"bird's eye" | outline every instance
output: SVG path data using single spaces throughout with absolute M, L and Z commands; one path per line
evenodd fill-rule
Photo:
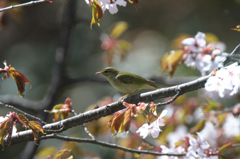
M 106 70 L 105 72 L 104 70 L 104 73 L 108 73 L 110 72 Z

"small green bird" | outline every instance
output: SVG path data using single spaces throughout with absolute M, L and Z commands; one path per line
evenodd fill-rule
M 127 72 L 120 71 L 112 67 L 106 67 L 108 68 L 104 68 L 101 72 L 97 72 L 96 74 L 101 74 L 105 76 L 105 77 L 110 83 L 114 88 L 121 92 L 126 93 L 128 94 L 123 97 L 119 101 L 123 99 L 123 98 L 133 94 L 137 91 L 141 89 L 158 89 L 159 87 L 153 84 L 155 83 L 155 82 L 144 78 L 134 74 Z

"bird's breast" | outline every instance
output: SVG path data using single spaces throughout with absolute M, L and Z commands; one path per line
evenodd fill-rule
M 140 85 L 132 84 L 126 84 L 121 82 L 121 81 L 115 79 L 113 80 L 109 80 L 110 84 L 116 89 L 121 92 L 126 93 L 132 93 L 137 90 L 140 89 L 139 86 Z

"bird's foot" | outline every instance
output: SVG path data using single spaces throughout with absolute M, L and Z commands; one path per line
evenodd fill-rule
M 126 94 L 126 95 L 122 97 L 122 98 L 117 101 L 118 104 L 116 105 L 120 105 L 119 104 L 122 100 L 130 95 L 131 94 Z M 131 100 L 131 98 L 129 98 L 129 103 Z

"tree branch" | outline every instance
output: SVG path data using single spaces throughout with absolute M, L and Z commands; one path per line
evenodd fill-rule
M 56 49 L 55 58 L 56 63 L 55 66 L 52 76 L 51 82 L 48 90 L 43 99 L 36 105 L 41 106 L 41 110 L 39 112 L 37 116 L 39 116 L 44 121 L 48 120 L 47 119 L 48 114 L 43 112 L 44 109 L 50 110 L 53 106 L 53 103 L 60 89 L 61 89 L 64 76 L 65 72 L 65 66 L 67 58 L 66 58 L 68 51 L 69 41 L 71 33 L 72 26 L 75 18 L 75 12 L 77 0 L 69 0 L 67 4 L 64 7 L 63 18 L 60 32 L 60 36 L 58 48 Z M 29 142 L 30 146 L 27 145 L 22 154 L 20 158 L 24 159 L 29 158 L 33 158 L 34 153 L 35 155 L 37 145 L 33 143 Z M 57 129 L 54 130 L 62 130 L 60 129 L 65 126 L 62 125 Z
M 34 101 L 24 98 L 19 98 L 19 96 L 15 95 L 0 95 L 0 101 L 4 103 L 8 103 L 9 105 L 13 105 L 18 107 L 20 108 L 27 109 L 34 112 L 38 112 L 43 110 L 44 105 L 42 105 L 41 101 Z M 169 81 L 168 82 L 169 77 L 163 77 L 159 76 L 161 77 L 151 77 L 150 80 L 152 80 L 159 84 L 167 86 L 180 85 L 178 84 L 186 83 L 190 81 L 196 80 L 199 77 L 182 77 L 180 76 L 174 77 Z M 84 82 L 94 82 L 108 84 L 110 83 L 107 80 L 107 79 L 99 77 L 83 77 L 71 79 L 64 77 L 62 82 L 61 87 L 65 87 L 69 85 Z
M 20 7 L 30 6 L 35 4 L 46 3 L 47 2 L 48 3 L 52 3 L 52 1 L 48 0 L 34 0 L 36 1 L 32 1 L 20 4 L 14 5 L 9 6 L 4 8 L 0 8 L 0 12 L 1 12 L 12 9 Z
M 82 143 L 90 143 L 103 146 L 106 147 L 117 149 L 132 153 L 143 154 L 149 154 L 159 156 L 167 155 L 168 156 L 183 156 L 187 155 L 185 153 L 181 154 L 162 153 L 160 153 L 151 151 L 143 150 L 139 150 L 128 148 L 123 147 L 115 144 L 107 143 L 105 142 L 92 139 L 79 138 L 69 137 L 55 134 L 51 134 L 49 135 L 43 136 L 39 138 L 39 140 L 52 139 L 58 139 L 66 141 L 72 141 Z
M 49 129 L 58 130 L 63 127 L 65 127 L 61 130 L 64 131 L 72 127 L 86 123 L 91 121 L 114 113 L 124 108 L 125 108 L 122 104 L 123 101 L 119 102 L 116 102 L 109 104 L 97 109 L 91 110 L 81 114 L 54 123 L 44 125 L 43 128 L 45 129 Z M 203 88 L 207 80 L 211 75 L 207 75 L 209 76 L 202 77 L 194 81 L 176 86 L 171 87 L 167 88 L 164 88 L 149 92 L 136 95 L 131 97 L 131 101 L 135 103 L 147 101 L 153 101 L 157 99 L 165 98 L 176 95 L 177 91 L 178 93 L 178 88 L 180 88 L 182 94 L 202 88 Z M 11 143 L 11 145 L 35 139 L 31 130 L 26 130 L 28 131 L 23 131 L 16 134 L 12 136 Z M 124 101 L 128 101 L 127 97 Z M 9 143 L 7 143 L 3 145 L 7 145 Z
M 29 117 L 35 120 L 37 120 L 41 122 L 42 124 L 46 124 L 46 122 L 45 122 L 39 118 L 25 112 L 14 107 L 15 106 L 10 105 L 0 102 L 0 106 L 1 105 L 8 108 L 12 109 L 23 114 L 24 115 Z
M 221 62 L 222 66 L 225 66 L 229 61 L 230 63 L 230 57 L 233 57 L 230 55 L 233 55 L 237 53 L 240 49 L 240 44 L 238 44 L 228 57 L 227 56 L 225 60 Z

